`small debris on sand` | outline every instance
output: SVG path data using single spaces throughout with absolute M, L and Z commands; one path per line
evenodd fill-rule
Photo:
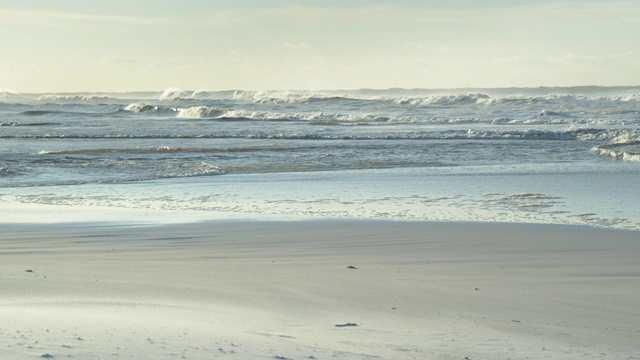
M 33 270 L 29 269 L 28 269 L 23 272 L 26 272 L 33 273 Z
M 344 324 L 337 324 L 334 326 L 339 327 L 354 327 L 359 325 L 355 323 L 346 323 Z
M 41 358 L 45 358 L 50 359 L 54 358 L 54 356 L 48 353 L 44 353 L 46 354 L 42 354 L 41 357 Z
M 357 267 L 353 266 L 347 266 L 347 269 L 357 269 Z

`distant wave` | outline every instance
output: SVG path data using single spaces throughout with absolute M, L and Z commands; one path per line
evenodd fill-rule
M 122 138 L 155 139 L 168 139 L 229 138 L 268 139 L 333 140 L 466 140 L 549 140 L 610 141 L 618 139 L 629 130 L 606 130 L 590 128 L 585 129 L 563 130 L 506 130 L 502 131 L 494 130 L 448 130 L 436 132 L 419 131 L 399 134 L 328 134 L 284 132 L 276 133 L 213 133 L 191 134 L 131 134 L 77 135 L 66 134 L 62 135 L 51 134 L 37 135 L 22 135 L 0 134 L 0 138 L 65 138 L 70 139 L 74 138 L 83 139 L 103 138 L 107 139 Z M 639 136 L 637 131 L 634 136 Z
M 108 113 L 94 113 L 82 112 L 70 111 L 50 110 L 27 110 L 20 113 L 20 115 L 31 116 L 35 116 L 56 115 L 60 114 L 71 115 L 85 115 L 91 117 L 101 115 L 108 115 Z
M 442 94 L 420 95 L 421 96 L 386 94 L 381 91 L 374 95 L 368 94 L 329 92 L 287 91 L 256 91 L 236 90 L 233 94 L 232 100 L 249 102 L 257 104 L 300 104 L 316 102 L 355 101 L 391 102 L 399 105 L 420 106 L 449 106 L 469 104 L 480 104 L 492 106 L 503 105 L 533 104 L 541 102 L 547 102 L 568 101 L 572 102 L 585 101 L 604 101 L 625 102 L 640 101 L 640 94 L 630 94 L 603 96 L 592 95 L 560 94 L 553 94 L 529 96 L 522 95 L 518 96 L 510 96 L 492 97 L 485 93 L 464 93 Z M 187 97 L 188 93 L 183 95 Z
M 636 102 L 640 101 L 640 93 L 636 93 L 634 94 L 614 95 L 615 96 L 600 97 L 600 99 L 608 100 L 613 101 L 632 102 Z
M 476 94 L 464 94 L 442 95 L 437 95 L 422 97 L 405 97 L 394 100 L 396 103 L 420 106 L 431 105 L 437 105 L 442 106 L 464 104 L 475 104 L 487 102 L 490 98 L 487 94 L 478 93 Z
M 158 100 L 161 101 L 171 101 L 178 102 L 184 100 L 194 100 L 201 99 L 205 100 L 218 99 L 233 99 L 233 91 L 225 90 L 221 91 L 207 90 L 197 90 L 193 91 L 189 90 L 183 90 L 179 88 L 173 87 L 167 89 L 159 95 Z
M 552 116 L 561 117 L 573 117 L 572 115 L 558 111 L 553 111 L 547 110 L 545 109 L 540 112 L 538 116 L 541 117 L 554 117 Z
M 236 90 L 233 95 L 234 100 L 251 102 L 258 104 L 293 104 L 319 102 L 352 101 L 367 101 L 390 102 L 402 105 L 412 105 L 416 106 L 433 105 L 451 105 L 473 103 L 483 103 L 490 99 L 488 95 L 484 94 L 468 94 L 434 95 L 417 97 L 378 95 L 371 96 L 367 95 L 350 94 L 348 95 L 330 92 L 324 93 L 317 93 L 301 91 L 250 91 Z
M 92 155 L 120 153 L 125 154 L 142 154 L 165 153 L 177 153 L 181 152 L 192 153 L 230 152 L 228 149 L 202 148 L 187 148 L 163 146 L 152 148 L 107 148 L 87 149 L 65 150 L 43 150 L 37 153 L 40 155 L 75 155 L 88 154 Z
M 26 123 L 20 122 L 0 122 L 0 126 L 17 127 L 28 127 L 43 126 L 60 125 L 59 123 L 53 122 L 24 122 Z
M 258 104 L 286 104 L 307 103 L 311 101 L 320 101 L 328 99 L 333 100 L 344 98 L 339 96 L 316 93 L 303 92 L 297 91 L 252 91 L 236 90 L 233 95 L 233 100 L 250 102 Z
M 190 93 L 188 91 L 184 91 L 178 88 L 169 88 L 162 93 L 159 98 L 160 101 L 172 101 L 184 99 L 190 97 Z
M 549 88 L 542 89 L 534 88 L 506 89 L 465 89 L 439 90 L 417 89 L 357 90 L 327 90 L 319 91 L 297 90 L 266 90 L 262 91 L 244 90 L 227 91 L 197 90 L 184 90 L 173 87 L 160 92 L 100 93 L 101 94 L 86 93 L 19 94 L 9 91 L 0 91 L 0 101 L 23 103 L 37 102 L 54 103 L 115 103 L 134 99 L 154 100 L 164 102 L 175 102 L 201 100 L 226 100 L 259 104 L 300 104 L 330 102 L 388 102 L 403 106 L 452 106 L 470 104 L 493 106 L 508 105 L 531 104 L 542 102 L 587 102 L 598 101 L 628 103 L 640 103 L 640 89 L 636 87 L 623 89 L 611 88 L 582 89 L 585 93 L 552 93 L 563 89 Z M 618 91 L 622 93 L 611 93 Z
M 197 91 L 193 91 L 189 97 L 189 98 L 194 99 L 207 99 L 212 97 L 216 95 L 218 93 L 214 91 L 204 90 L 195 90 Z
M 52 114 L 64 113 L 64 111 L 46 110 L 29 110 L 19 113 L 22 115 L 36 116 Z
M 294 149 L 297 151 L 304 150 L 326 149 L 322 146 L 297 146 L 294 148 L 289 147 L 263 146 L 236 147 L 228 148 L 224 147 L 220 148 L 189 148 L 165 146 L 148 148 L 106 148 L 86 149 L 64 150 L 41 150 L 38 155 L 48 156 L 59 155 L 80 155 L 123 154 L 150 154 L 173 153 L 235 153 L 258 152 L 279 152 L 290 151 Z M 334 146 L 334 148 L 350 148 L 351 145 L 346 144 L 342 146 Z
M 0 90 L 0 100 L 8 100 L 20 98 L 22 97 L 21 95 L 13 92 L 4 90 Z
M 61 102 L 65 103 L 74 102 L 101 102 L 114 101 L 119 100 L 115 97 L 103 96 L 92 95 L 58 94 L 49 94 L 47 95 L 42 95 L 36 98 L 36 101 L 41 102 L 45 102 L 56 103 Z

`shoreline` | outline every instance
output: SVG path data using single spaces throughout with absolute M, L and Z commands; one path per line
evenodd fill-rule
M 445 176 L 421 167 L 364 171 L 331 171 L 307 173 L 235 174 L 221 176 L 164 179 L 134 183 L 80 185 L 76 186 L 19 188 L 0 191 L 0 214 L 4 222 L 36 222 L 45 223 L 102 221 L 156 223 L 187 223 L 196 221 L 249 219 L 259 221 L 330 219 L 398 219 L 410 221 L 458 221 L 588 225 L 608 228 L 640 230 L 640 217 L 635 194 L 619 190 L 632 188 L 636 177 L 633 171 L 612 178 L 610 173 L 585 174 L 570 173 L 546 175 L 536 174 L 514 174 L 499 176 L 484 174 Z
M 481 358 L 485 359 L 526 358 L 577 359 L 603 357 L 614 359 L 640 357 L 635 345 L 640 322 L 636 304 L 640 293 L 640 242 L 635 231 L 604 229 L 581 226 L 451 222 L 414 222 L 379 220 L 253 221 L 234 220 L 154 226 L 130 226 L 91 224 L 79 226 L 17 225 L 4 231 L 0 243 L 0 286 L 5 290 L 0 298 L 0 316 L 7 321 L 0 327 L 1 357 L 7 359 L 37 358 L 41 356 L 115 359 L 123 356 L 141 359 L 205 358 L 270 359 L 276 358 L 419 359 Z

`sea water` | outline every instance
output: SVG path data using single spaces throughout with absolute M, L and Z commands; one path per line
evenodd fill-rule
M 173 88 L 163 92 L 42 94 L 0 93 L 0 222 L 115 220 L 172 222 L 228 218 L 282 219 L 301 218 L 376 218 L 419 220 L 493 221 L 580 224 L 640 230 L 640 87 L 574 87 L 568 88 L 460 89 L 446 90 L 408 89 L 331 91 L 187 91 Z

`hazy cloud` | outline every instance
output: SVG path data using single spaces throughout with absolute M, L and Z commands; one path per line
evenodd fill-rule
M 165 25 L 170 23 L 168 19 L 140 17 L 124 16 L 101 15 L 63 12 L 37 11 L 28 11 L 0 9 L 0 25 L 7 25 L 37 26 L 54 27 L 68 27 L 78 23 L 104 23 L 139 26 L 154 25 Z
M 0 55 L 0 86 L 34 90 L 79 89 L 91 86 L 101 89 L 142 89 L 172 83 L 183 87 L 264 88 L 436 87 L 558 85 L 592 84 L 615 85 L 639 82 L 640 45 L 632 39 L 640 38 L 640 8 L 637 0 L 524 0 L 520 1 L 490 0 L 483 1 L 463 0 L 440 1 L 432 0 L 346 0 L 282 1 L 278 0 L 165 2 L 156 6 L 153 0 L 137 0 L 125 3 L 106 1 L 97 6 L 88 3 L 72 9 L 36 1 L 19 3 L 21 10 L 0 9 L 1 50 Z M 20 71 L 10 64 L 32 64 L 37 69 Z

